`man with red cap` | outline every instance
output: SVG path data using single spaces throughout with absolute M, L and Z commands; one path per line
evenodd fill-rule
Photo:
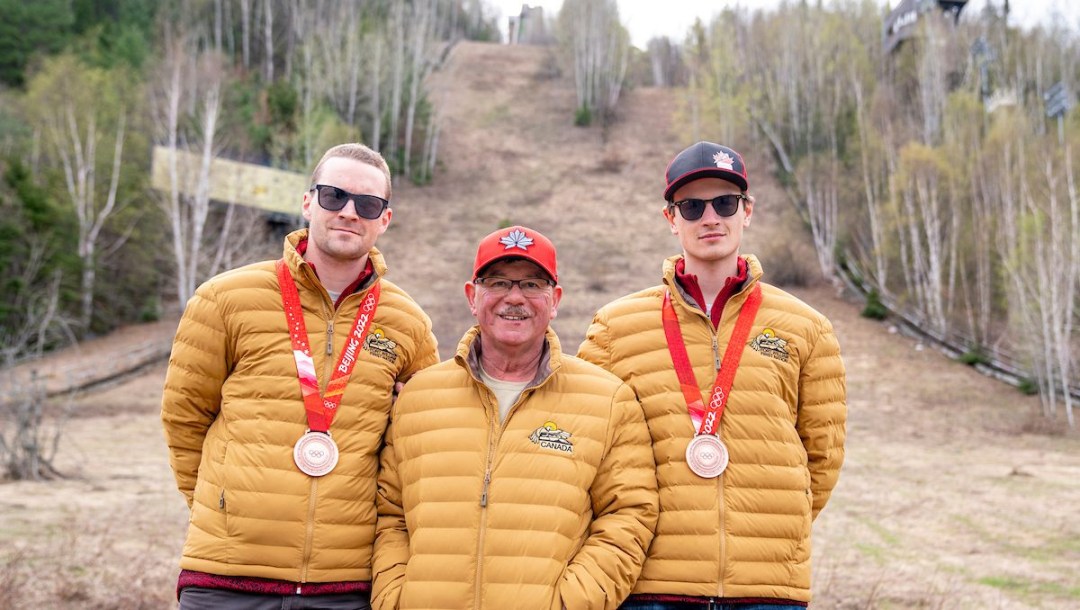
M 561 297 L 554 244 L 536 230 L 518 226 L 493 232 L 480 242 L 471 279 L 464 291 L 478 324 L 462 338 L 455 357 L 416 375 L 404 388 L 392 410 L 379 476 L 377 537 L 374 560 L 373 607 L 377 609 L 441 608 L 506 609 L 615 609 L 629 594 L 651 541 L 657 513 L 655 466 L 643 413 L 630 388 L 608 372 L 560 351 L 560 343 L 548 323 L 555 317 Z
M 653 444 L 661 502 L 657 530 L 639 581 L 623 608 L 637 610 L 709 609 L 777 610 L 807 607 L 810 600 L 811 524 L 826 503 L 837 480 L 844 454 L 846 407 L 845 370 L 830 321 L 789 293 L 761 281 L 763 270 L 756 256 L 739 254 L 743 231 L 750 225 L 754 206 L 743 156 L 728 147 L 701 141 L 679 153 L 667 167 L 663 214 L 684 253 L 665 260 L 662 284 L 618 299 L 597 311 L 578 355 L 613 372 L 633 388 L 644 409 Z

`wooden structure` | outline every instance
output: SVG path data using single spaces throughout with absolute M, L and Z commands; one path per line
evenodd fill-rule
M 308 175 L 247 163 L 217 158 L 210 163 L 210 199 L 222 203 L 233 203 L 288 216 L 299 216 L 301 197 L 308 188 Z M 200 154 L 155 145 L 152 154 L 151 186 L 162 192 L 171 192 L 170 163 L 172 156 L 176 155 L 180 192 L 192 197 L 202 159 Z

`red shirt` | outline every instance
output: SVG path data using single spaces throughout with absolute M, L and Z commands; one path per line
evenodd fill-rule
M 737 275 L 726 279 L 723 287 L 717 295 L 710 310 L 706 307 L 705 298 L 695 275 L 685 273 L 685 259 L 677 260 L 675 268 L 675 278 L 682 287 L 696 302 L 702 311 L 708 311 L 714 328 L 718 328 L 721 315 L 727 300 L 739 290 L 748 277 L 748 265 L 742 257 L 737 259 Z

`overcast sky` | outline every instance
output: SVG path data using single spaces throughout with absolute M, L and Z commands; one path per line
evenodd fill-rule
M 706 22 L 724 7 L 737 5 L 750 9 L 776 7 L 781 0 L 618 0 L 621 19 L 629 28 L 634 44 L 643 48 L 652 36 L 667 35 L 678 41 L 682 40 L 688 28 L 698 16 Z M 1066 22 L 1072 29 L 1080 31 L 1080 0 L 1011 0 L 1013 23 L 1026 26 L 1053 20 Z M 506 16 L 520 14 L 522 0 L 483 0 L 502 14 L 498 23 L 505 34 Z M 524 3 L 543 7 L 546 15 L 554 16 L 562 4 L 562 0 L 534 0 Z M 988 3 L 1002 6 L 1005 0 L 970 0 L 965 13 L 979 10 Z M 898 4 L 900 0 L 893 0 L 892 5 Z

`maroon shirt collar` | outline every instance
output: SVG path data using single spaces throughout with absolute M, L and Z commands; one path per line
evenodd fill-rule
M 335 308 L 339 307 L 342 301 L 349 295 L 354 293 L 362 287 L 370 278 L 374 273 L 374 268 L 370 257 L 368 257 L 365 267 L 360 274 L 341 294 L 334 304 Z M 308 239 L 304 238 L 299 241 L 296 246 L 297 252 L 302 256 L 305 254 L 308 246 Z M 318 278 L 318 273 L 314 264 L 308 261 L 308 263 Z
M 747 278 L 748 274 L 748 266 L 745 260 L 740 257 L 737 261 L 737 276 L 726 278 L 724 286 L 717 295 L 712 306 L 710 317 L 714 328 L 718 328 L 724 306 L 729 298 L 738 291 Z M 680 258 L 675 265 L 675 278 L 690 297 L 694 299 L 701 310 L 706 311 L 705 299 L 695 275 L 685 273 L 685 258 Z

